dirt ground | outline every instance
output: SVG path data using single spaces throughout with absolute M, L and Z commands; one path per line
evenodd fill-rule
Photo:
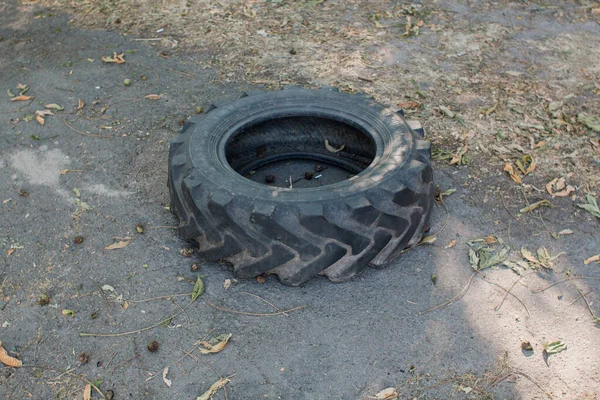
M 279 0 L 234 2 L 47 1 L 37 2 L 0 1 L 0 189 L 0 339 L 8 354 L 23 361 L 22 368 L 0 367 L 0 396 L 7 399 L 82 398 L 86 384 L 93 384 L 92 398 L 196 399 L 223 377 L 230 380 L 214 399 L 369 399 L 385 388 L 396 388 L 399 399 L 600 399 L 600 265 L 590 257 L 600 254 L 600 217 L 578 206 L 600 196 L 600 3 L 589 1 L 440 2 Z M 434 148 L 436 184 L 445 195 L 437 205 L 430 233 L 436 240 L 405 253 L 386 270 L 368 270 L 343 285 L 316 278 L 297 288 L 282 286 L 276 279 L 235 281 L 226 266 L 196 258 L 172 228 L 178 223 L 168 210 L 167 147 L 187 118 L 213 102 L 233 100 L 248 90 L 276 90 L 289 83 L 307 87 L 336 86 L 348 92 L 369 92 L 383 103 L 404 108 L 410 119 L 420 119 Z M 472 254 L 485 244 L 495 255 L 503 248 L 510 250 L 506 264 L 474 272 Z M 227 347 L 217 354 L 200 354 L 198 341 L 231 333 Z M 190 295 L 199 276 L 204 282 L 205 292 L 192 302 Z M 543 199 L 551 202 L 531 211 L 520 210 Z M 567 347 L 553 354 L 552 341 Z M 105 248 L 119 242 L 123 248 Z M 148 350 L 154 340 L 158 351 Z

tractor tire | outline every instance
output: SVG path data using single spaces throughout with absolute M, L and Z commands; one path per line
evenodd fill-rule
M 225 260 L 238 278 L 251 278 L 264 274 L 275 274 L 283 284 L 299 285 L 316 275 L 323 275 L 335 282 L 349 279 L 366 266 L 384 267 L 406 249 L 417 245 L 428 228 L 434 200 L 433 172 L 431 166 L 430 143 L 424 140 L 424 131 L 418 122 L 404 120 L 402 111 L 386 108 L 367 95 L 342 93 L 332 88 L 309 90 L 293 87 L 275 92 L 252 92 L 229 104 L 210 107 L 204 115 L 193 115 L 170 145 L 168 185 L 171 199 L 171 209 L 179 219 L 178 236 L 196 242 L 198 255 L 209 261 Z M 295 164 L 307 171 L 297 179 L 288 172 Z M 307 163 L 315 166 L 309 172 Z

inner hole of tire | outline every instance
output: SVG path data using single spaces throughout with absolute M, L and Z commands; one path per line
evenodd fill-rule
M 362 171 L 370 165 L 376 154 L 375 144 L 371 137 L 360 130 L 348 124 L 327 118 L 308 116 L 294 116 L 267 120 L 245 128 L 232 136 L 226 145 L 225 152 L 227 161 L 235 171 L 246 178 L 266 185 L 301 189 L 328 185 L 348 179 Z

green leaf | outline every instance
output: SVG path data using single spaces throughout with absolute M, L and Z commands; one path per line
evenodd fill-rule
M 164 322 L 159 325 L 162 327 L 166 327 L 164 328 L 168 327 L 171 322 L 173 318 L 172 317 L 167 319 Z
M 551 259 L 550 255 L 545 247 L 541 247 L 537 250 L 537 254 L 539 262 L 544 266 L 550 269 L 552 269 Z
M 600 209 L 598 206 L 597 201 L 595 197 L 588 193 L 586 196 L 586 200 L 588 204 L 577 204 L 577 206 L 589 212 L 596 217 L 600 218 Z
M 476 252 L 471 249 L 469 249 L 469 261 L 473 269 L 476 270 L 478 269 L 479 262 L 480 260 L 476 253 Z
M 482 270 L 500 264 L 506 260 L 510 251 L 510 247 L 504 246 L 500 251 L 496 252 L 489 251 L 489 258 L 483 262 L 480 262 L 479 266 L 479 270 Z
M 196 300 L 198 297 L 204 293 L 205 287 L 201 277 L 197 277 L 197 279 L 192 292 L 191 297 L 192 302 Z
M 564 342 L 560 341 L 557 341 L 549 343 L 543 345 L 544 351 L 549 355 L 558 353 L 567 349 L 567 345 Z
M 12 93 L 11 89 L 8 89 L 7 92 L 8 96 L 10 97 L 14 97 L 16 96 Z
M 97 387 L 101 385 L 103 382 L 103 380 L 96 380 L 94 381 L 90 381 L 90 384 Z

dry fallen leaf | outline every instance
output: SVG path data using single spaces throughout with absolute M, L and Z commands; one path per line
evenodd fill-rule
M 260 275 L 256 277 L 256 279 L 257 283 L 262 284 L 264 284 L 266 282 L 266 278 L 264 276 Z
M 523 247 L 521 249 L 521 254 L 523 258 L 535 264 L 539 264 L 539 261 L 533 255 L 530 251 Z
M 525 176 L 529 174 L 535 170 L 537 165 L 537 163 L 534 158 L 530 155 L 524 155 L 521 160 L 516 160 L 515 164 L 517 165 L 517 166 Z
M 52 111 L 45 109 L 47 110 L 36 110 L 35 113 L 38 116 L 45 117 L 43 116 L 51 115 L 55 115 L 52 112 Z
M 224 282 L 224 286 L 223 284 L 224 289 L 228 289 L 231 285 L 231 279 L 226 279 Z
M 567 235 L 575 233 L 572 230 L 568 229 L 564 229 L 557 233 L 560 235 Z
M 0 362 L 1 362 L 7 366 L 17 368 L 22 366 L 22 362 L 19 360 L 15 358 L 8 355 L 6 351 L 3 347 L 1 340 L 0 343 Z
M 419 244 L 430 244 L 436 241 L 437 239 L 438 238 L 434 235 L 430 235 L 423 238 Z
M 397 104 L 397 106 L 403 109 L 415 109 L 419 107 L 420 105 L 421 104 L 415 101 L 404 101 L 406 102 L 401 102 Z
M 600 262 L 600 254 L 587 258 L 584 262 L 584 264 L 587 265 L 593 262 Z
M 391 387 L 382 390 L 375 395 L 374 397 L 370 397 L 370 398 L 378 400 L 394 400 L 398 399 L 399 395 L 395 387 Z
M 78 100 L 78 106 L 77 104 L 76 111 L 82 110 L 81 109 L 85 106 L 85 102 L 81 99 Z
M 211 386 L 207 391 L 200 396 L 198 396 L 196 400 L 208 400 L 212 398 L 216 393 L 219 389 L 223 388 L 226 384 L 230 382 L 230 379 L 226 378 L 220 378 L 219 380 L 212 385 Z
M 40 125 L 44 125 L 45 121 L 43 117 L 39 115 L 36 115 L 36 120 Z
M 158 94 L 151 94 L 144 96 L 144 98 L 153 100 L 157 100 L 161 98 L 162 95 Z
M 27 89 L 28 85 L 27 84 L 23 84 L 19 83 L 17 85 L 17 89 L 19 90 L 23 90 Z
M 89 383 L 85 385 L 83 392 L 83 399 L 86 400 L 90 400 L 91 398 L 91 383 L 90 385 Z
M 124 53 L 118 54 L 115 52 L 113 52 L 113 57 L 101 57 L 103 62 L 108 63 L 113 63 L 120 64 L 125 63 L 124 57 Z
M 452 240 L 447 246 L 445 246 L 446 249 L 454 247 L 457 243 L 457 241 L 456 240 Z
M 466 143 L 458 152 L 457 154 L 452 154 L 452 158 L 450 162 L 450 165 L 458 164 L 462 164 L 462 159 L 463 157 L 466 153 L 468 149 L 468 145 Z
M 162 378 L 165 384 L 169 387 L 173 386 L 172 385 L 172 381 L 168 379 L 167 380 L 167 375 L 169 371 L 169 367 L 166 367 L 162 372 Z
M 25 101 L 29 100 L 33 98 L 33 96 L 20 95 L 11 98 L 10 101 Z
M 112 244 L 105 247 L 104 249 L 107 250 L 120 249 L 126 247 L 129 243 L 130 245 L 131 240 L 124 240 Z
M 343 144 L 338 148 L 333 147 L 329 142 L 326 138 L 325 143 L 326 150 L 332 153 L 337 153 L 341 151 L 345 148 L 345 145 Z
M 9 256 L 15 252 L 13 251 L 17 250 L 14 248 L 10 248 L 9 250 L 8 248 L 7 255 L 8 256 Z
M 227 346 L 228 342 L 232 335 L 231 333 L 225 334 L 217 336 L 209 341 L 203 341 L 199 343 L 205 348 L 200 347 L 198 350 L 202 354 L 206 354 L 217 353 L 223 350 Z
M 517 175 L 516 174 L 513 167 L 510 163 L 506 163 L 504 167 L 504 171 L 508 172 L 512 180 L 519 184 L 521 184 L 523 183 L 521 178 Z
M 555 178 L 546 185 L 546 189 L 549 194 L 553 196 L 562 197 L 568 196 L 575 191 L 574 186 L 566 185 L 566 181 L 564 177 L 559 178 Z
M 543 206 L 548 207 L 552 207 L 551 201 L 547 200 L 541 200 L 519 210 L 520 213 L 526 213 L 534 210 L 538 208 Z
M 55 109 L 57 111 L 63 111 L 64 109 L 65 108 L 57 104 L 53 103 L 50 104 L 46 104 L 45 107 L 45 108 L 50 109 Z

